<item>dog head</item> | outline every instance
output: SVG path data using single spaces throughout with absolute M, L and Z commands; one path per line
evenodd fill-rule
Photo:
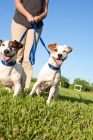
M 0 51 L 2 58 L 3 61 L 8 62 L 15 61 L 16 59 L 17 53 L 19 49 L 23 47 L 23 43 L 22 45 L 21 43 L 16 41 L 17 40 L 11 41 L 4 41 L 4 43 L 1 39 L 0 42 Z
M 72 50 L 72 48 L 66 45 L 62 46 L 61 46 L 57 44 L 50 44 L 48 47 L 50 51 L 50 58 L 52 58 L 51 61 L 55 66 L 61 66 L 62 62 L 67 58 L 69 52 L 70 53 Z

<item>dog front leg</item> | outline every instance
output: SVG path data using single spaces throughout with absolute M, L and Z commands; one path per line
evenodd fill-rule
M 37 88 L 36 91 L 37 96 L 40 97 L 41 89 L 39 88 Z
M 55 89 L 54 95 L 54 99 L 55 101 L 57 97 L 59 92 L 59 86 L 57 85 Z
M 40 81 L 36 81 L 36 82 L 33 87 L 29 95 L 32 96 L 35 92 L 38 86 L 41 82 Z
M 51 99 L 54 94 L 55 90 L 55 86 L 54 86 L 50 88 L 50 90 L 48 98 L 46 104 L 50 104 Z
M 16 97 L 21 88 L 21 84 L 19 82 L 13 85 L 15 85 L 14 88 L 15 86 L 14 90 L 14 94 L 13 97 Z

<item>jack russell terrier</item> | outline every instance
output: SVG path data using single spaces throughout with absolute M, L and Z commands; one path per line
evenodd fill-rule
M 37 80 L 32 89 L 32 90 L 29 95 L 31 96 L 36 92 L 37 95 L 40 96 L 40 93 L 43 91 L 49 91 L 49 95 L 46 103 L 49 104 L 50 104 L 50 101 L 53 95 L 54 99 L 58 98 L 57 97 L 59 92 L 59 88 L 58 84 L 60 80 L 61 75 L 61 71 L 60 68 L 65 59 L 67 58 L 69 52 L 70 53 L 72 50 L 72 48 L 66 45 L 62 46 L 55 44 L 50 44 L 48 47 L 50 51 L 50 56 L 48 61 L 42 68 L 38 76 Z
M 26 79 L 26 75 L 24 71 L 22 66 L 16 62 L 17 53 L 19 49 L 23 47 L 23 45 L 19 42 L 15 41 L 17 40 L 13 41 L 8 41 L 2 42 L 4 41 L 0 40 L 0 50 L 1 56 L 0 71 L 0 82 L 5 86 L 5 90 L 6 89 L 9 91 L 13 90 L 12 89 L 13 86 L 14 88 L 14 95 L 13 95 L 14 97 L 17 96 L 17 95 L 21 88 L 22 92 L 24 92 L 25 83 Z

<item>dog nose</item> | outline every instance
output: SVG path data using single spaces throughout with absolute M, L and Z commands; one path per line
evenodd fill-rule
M 62 56 L 62 54 L 58 54 L 58 58 L 61 58 Z
M 6 54 L 10 53 L 9 52 L 9 50 L 5 49 L 4 52 Z

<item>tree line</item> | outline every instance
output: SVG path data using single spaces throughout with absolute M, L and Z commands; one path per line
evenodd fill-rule
M 76 85 L 78 85 L 82 86 L 82 91 L 88 92 L 93 91 L 93 83 L 91 84 L 85 80 L 78 78 L 75 79 L 71 85 L 69 79 L 64 77 L 63 75 L 60 80 L 61 84 L 61 87 L 72 89 L 74 89 L 75 84 Z M 77 89 L 79 88 L 78 86 Z

